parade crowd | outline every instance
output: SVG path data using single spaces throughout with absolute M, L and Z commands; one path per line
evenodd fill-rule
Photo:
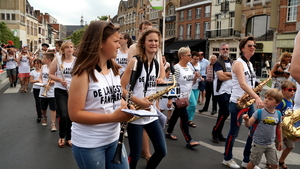
M 79 45 L 75 46 L 71 41 L 55 41 L 55 48 L 51 49 L 48 44 L 43 43 L 41 51 L 31 52 L 26 45 L 20 50 L 14 47 L 12 42 L 0 45 L 0 53 L 9 79 L 9 87 L 14 88 L 19 80 L 21 87 L 19 93 L 27 94 L 32 83 L 37 117 L 35 121 L 45 127 L 50 123 L 51 132 L 58 131 L 59 135 L 57 143 L 58 147 L 70 146 L 78 167 L 82 169 L 104 168 L 135 169 L 141 156 L 146 159 L 146 169 L 156 169 L 167 154 L 166 138 L 175 141 L 179 139 L 174 132 L 175 125 L 180 117 L 180 128 L 188 149 L 192 149 L 200 144 L 192 138 L 188 128 L 201 127 L 201 124 L 195 124 L 193 120 L 196 112 L 200 114 L 207 111 L 211 107 L 210 115 L 217 115 L 216 123 L 211 127 L 211 141 L 215 143 L 225 142 L 222 164 L 231 168 L 259 169 L 259 164 L 264 153 L 267 160 L 266 167 L 272 169 L 282 168 L 288 169 L 285 160 L 291 151 L 295 148 L 294 141 L 282 134 L 282 123 L 286 110 L 291 109 L 297 110 L 300 106 L 300 93 L 297 89 L 300 81 L 300 76 L 295 67 L 300 63 L 299 54 L 300 48 L 294 48 L 293 62 L 291 53 L 286 52 L 282 53 L 277 63 L 271 68 L 266 65 L 270 70 L 272 78 L 272 87 L 266 91 L 264 96 L 258 95 L 262 88 L 261 83 L 267 83 L 268 79 L 262 82 L 258 80 L 250 60 L 256 49 L 255 37 L 249 36 L 242 38 L 239 45 L 240 55 L 235 61 L 229 57 L 229 45 L 225 42 L 219 45 L 219 56 L 213 55 L 209 56 L 208 60 L 204 58 L 205 54 L 201 51 L 191 51 L 189 47 L 183 46 L 179 49 L 177 54 L 179 62 L 174 64 L 167 62 L 167 57 L 161 53 L 161 42 L 162 36 L 159 30 L 152 28 L 152 23 L 148 21 L 142 22 L 139 26 L 139 40 L 134 44 L 128 33 L 118 32 L 119 28 L 110 22 L 100 21 L 94 21 L 86 29 Z M 234 160 L 233 150 L 235 141 L 243 124 L 243 119 L 245 127 L 249 128 L 249 132 L 244 149 L 242 165 L 238 165 Z M 159 86 L 168 86 L 173 85 L 173 78 L 176 82 L 176 87 L 170 91 L 163 91 L 161 95 Z M 137 117 L 128 112 L 139 112 L 140 109 L 152 115 Z M 123 134 L 128 137 L 129 149 L 128 155 L 122 141 Z M 228 134 L 223 132 L 224 123 L 230 117 L 230 126 Z M 295 41 L 295 46 L 299 46 L 300 36 L 296 36 Z M 202 109 L 197 110 L 197 104 L 203 105 Z M 277 157 L 277 151 L 282 151 L 281 157 Z M 150 152 L 150 144 L 153 144 L 154 151 Z M 5 68 L 1 63 L 0 71 Z M 124 133 L 120 132 L 125 125 Z M 51 112 L 47 116 L 47 108 Z

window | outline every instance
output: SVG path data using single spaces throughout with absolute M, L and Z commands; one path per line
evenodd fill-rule
M 191 35 L 192 25 L 190 24 L 187 25 L 187 30 L 186 39 L 189 40 L 191 39 Z
M 10 14 L 6 14 L 6 20 L 10 20 Z
M 184 27 L 185 26 L 181 25 L 179 27 L 179 40 L 182 40 L 183 38 L 183 33 Z
M 216 17 L 216 25 L 217 33 L 216 31 L 217 35 L 217 36 L 221 36 L 221 14 L 217 14 Z
M 175 7 L 172 3 L 170 6 L 169 4 L 167 16 L 175 15 Z
M 200 23 L 196 23 L 195 26 L 195 39 L 200 39 Z
M 234 21 L 235 13 L 234 12 L 230 12 L 229 15 L 230 16 L 229 27 L 232 28 L 234 27 Z
M 201 17 L 201 8 L 197 8 L 196 11 L 196 19 L 200 19 Z
M 205 18 L 211 17 L 210 16 L 210 6 L 205 6 Z
M 290 0 L 288 1 L 287 14 L 287 21 L 296 21 L 297 17 L 297 9 L 298 5 L 296 4 L 298 4 L 298 0 Z
M 5 20 L 5 14 L 3 13 L 1 13 L 1 20 Z
M 16 20 L 15 15 L 16 14 L 11 14 L 11 20 Z
M 256 41 L 272 41 L 273 39 L 273 30 L 270 29 L 269 22 L 270 16 L 266 15 L 262 15 L 260 16 L 256 16 L 248 19 L 246 26 L 246 36 L 252 35 L 254 36 Z
M 184 21 L 184 11 L 181 11 L 180 14 L 180 20 L 179 18 L 180 21 Z
M 210 23 L 208 22 L 204 22 L 204 29 L 203 34 L 204 36 L 202 37 L 207 37 L 206 34 L 206 33 L 210 28 Z
M 188 11 L 188 20 L 192 20 L 192 9 L 191 9 L 189 10 Z

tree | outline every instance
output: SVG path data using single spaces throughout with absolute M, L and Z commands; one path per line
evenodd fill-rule
M 103 16 L 99 17 L 100 16 L 96 17 L 100 20 L 102 20 L 106 21 L 108 18 L 108 16 Z
M 73 42 L 75 46 L 79 45 L 81 39 L 86 28 L 85 26 L 84 28 L 82 28 L 73 32 L 72 35 L 69 36 L 65 39 L 69 39 Z
M 14 43 L 14 47 L 16 48 L 20 48 L 20 41 L 19 37 L 14 36 L 10 29 L 7 26 L 4 22 L 0 22 L 0 42 L 6 44 L 7 44 L 9 40 L 13 41 Z

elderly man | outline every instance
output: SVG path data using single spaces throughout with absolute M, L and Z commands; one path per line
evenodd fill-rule
M 223 137 L 222 131 L 224 124 L 225 120 L 228 118 L 229 114 L 229 102 L 231 94 L 232 84 L 232 77 L 231 73 L 232 61 L 229 57 L 229 45 L 223 42 L 220 46 L 219 51 L 220 55 L 215 64 L 214 70 L 215 74 L 214 83 L 213 81 L 214 89 L 214 94 L 216 99 L 219 106 L 218 118 L 217 119 L 216 124 L 213 128 L 212 133 L 212 141 L 216 143 L 220 141 L 226 141 L 226 138 Z

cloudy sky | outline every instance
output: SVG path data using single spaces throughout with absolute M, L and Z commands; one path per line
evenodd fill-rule
M 93 20 L 97 19 L 97 15 L 100 17 L 106 15 L 110 15 L 111 18 L 115 16 L 117 12 L 120 0 L 52 0 L 48 1 L 36 0 L 28 0 L 31 6 L 33 6 L 35 10 L 39 10 L 43 13 L 48 13 L 55 18 L 56 18 L 58 23 L 65 25 L 79 25 L 82 14 L 84 18 L 84 22 L 88 23 Z

